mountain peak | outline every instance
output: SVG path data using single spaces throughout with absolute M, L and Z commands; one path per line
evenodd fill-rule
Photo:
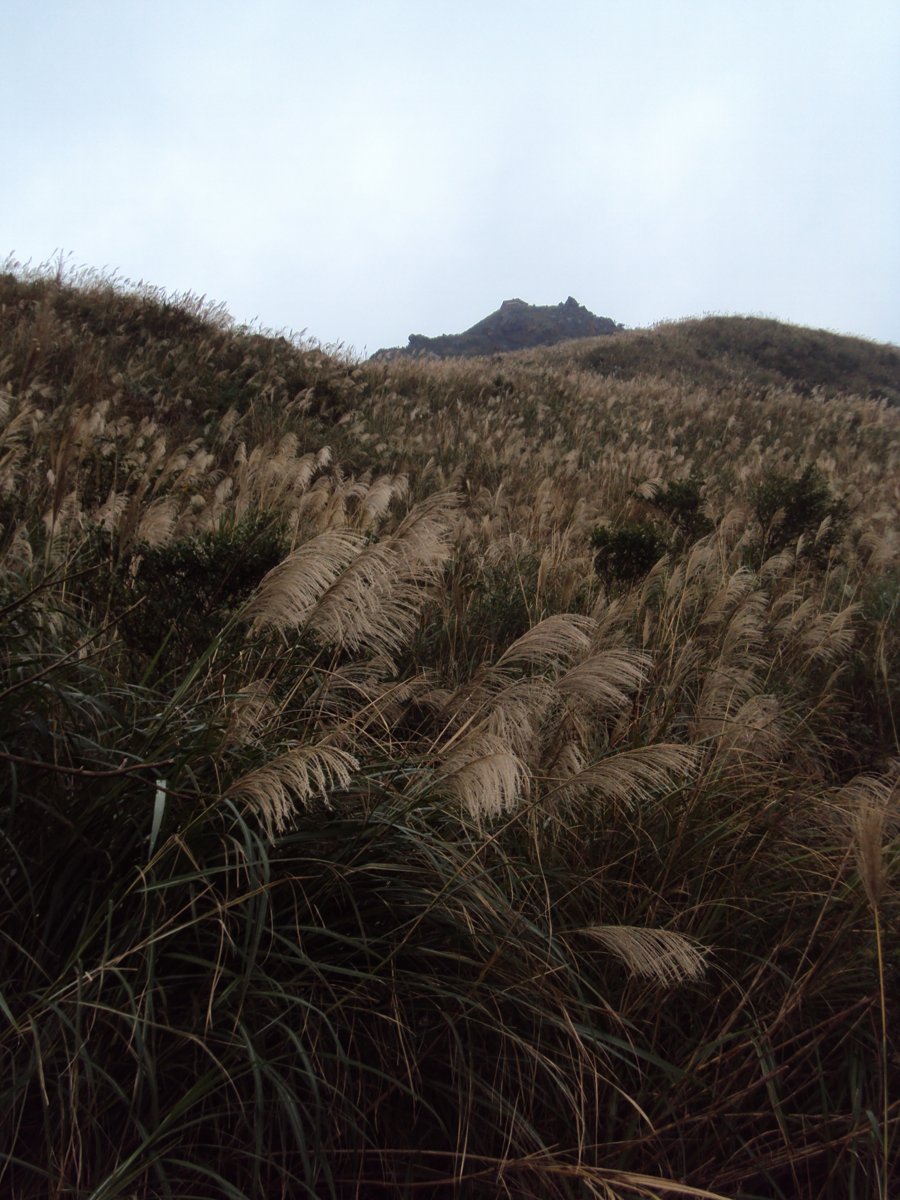
M 518 298 L 505 299 L 498 309 L 463 333 L 433 337 L 417 334 L 410 334 L 407 348 L 390 351 L 378 351 L 379 356 L 398 354 L 427 354 L 443 357 L 488 355 L 580 338 L 601 336 L 619 332 L 623 327 L 610 318 L 595 316 L 570 295 L 564 303 L 543 306 L 531 305 Z

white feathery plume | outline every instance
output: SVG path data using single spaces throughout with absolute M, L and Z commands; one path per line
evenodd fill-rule
M 214 433 L 215 439 L 219 444 L 224 445 L 230 437 L 234 430 L 238 422 L 239 416 L 237 409 L 232 405 L 223 415 L 220 419 Z
M 759 686 L 756 674 L 751 668 L 729 667 L 720 661 L 706 670 L 700 695 L 697 701 L 690 727 L 691 738 L 699 739 L 720 736 L 735 712 L 755 695 Z
M 177 520 L 177 506 L 169 497 L 151 502 L 143 512 L 136 530 L 136 541 L 151 547 L 163 546 L 170 540 Z
M 0 435 L 0 449 L 9 449 L 15 446 L 26 443 L 33 435 L 37 417 L 35 409 L 28 404 L 24 404 L 18 413 L 10 419 Z M 9 410 L 9 393 L 4 393 L 7 404 L 6 416 L 2 419 L 6 420 Z
M 816 600 L 813 595 L 801 600 L 799 589 L 791 588 L 773 602 L 772 615 L 777 618 L 774 623 L 774 631 L 776 635 L 783 638 L 795 635 L 816 618 Z M 783 615 L 778 615 L 784 610 Z
M 873 911 L 878 909 L 888 882 L 888 873 L 885 860 L 884 847 L 886 837 L 895 836 L 900 828 L 900 808 L 897 803 L 897 780 L 886 776 L 866 774 L 857 776 L 841 788 L 837 798 L 839 807 L 848 813 L 855 856 L 861 880 Z
M 319 520 L 326 510 L 330 499 L 332 482 L 324 476 L 320 476 L 313 483 L 300 497 L 296 507 L 297 521 L 312 520 L 318 525 L 324 523 Z
M 511 810 L 528 791 L 529 775 L 524 763 L 513 753 L 505 741 L 481 728 L 471 730 L 444 756 L 439 781 L 440 790 L 458 800 L 476 821 L 493 818 Z
M 253 632 L 265 627 L 284 629 L 304 624 L 318 602 L 361 549 L 365 540 L 362 534 L 344 530 L 326 530 L 307 541 L 264 576 L 255 595 L 244 609 L 244 618 L 250 620 Z
M 852 647 L 855 640 L 854 618 L 859 610 L 859 604 L 852 604 L 837 612 L 824 612 L 817 615 L 802 635 L 802 645 L 811 661 L 832 662 L 846 655 Z
M 555 669 L 567 665 L 588 652 L 597 627 L 596 622 L 592 618 L 575 614 L 557 614 L 546 618 L 535 625 L 509 646 L 497 660 L 493 669 L 503 671 L 513 666 Z
M 605 949 L 617 957 L 635 974 L 652 979 L 666 986 L 676 986 L 686 981 L 700 979 L 705 972 L 708 951 L 693 939 L 671 930 L 626 925 L 598 924 L 574 931 L 600 943 Z
M 743 600 L 754 591 L 756 579 L 748 567 L 741 566 L 728 577 L 725 582 L 712 597 L 700 622 L 701 628 L 710 628 L 719 626 L 726 620 L 737 604 Z
M 257 740 L 257 732 L 267 718 L 271 717 L 277 710 L 271 700 L 272 686 L 266 679 L 249 680 L 242 688 L 241 691 L 230 698 L 227 704 L 228 723 L 223 742 L 223 746 L 240 745 L 249 745 Z
M 377 478 L 369 485 L 361 499 L 361 513 L 364 517 L 363 524 L 368 528 L 384 517 L 394 500 L 403 497 L 408 491 L 408 479 L 401 475 L 394 476 L 384 475 Z
M 48 510 L 44 517 L 44 524 L 50 536 L 54 538 L 68 528 L 80 524 L 84 515 L 77 492 L 73 489 L 62 497 L 55 508 Z M 100 519 L 105 528 L 110 529 L 114 527 L 115 519 L 121 512 L 128 498 L 124 496 L 114 497 L 115 507 L 109 501 L 100 511 Z
M 759 569 L 759 577 L 765 581 L 773 580 L 787 574 L 794 568 L 796 557 L 796 549 L 789 546 L 768 558 Z
M 768 599 L 767 595 L 761 591 L 753 591 L 744 596 L 741 603 L 734 611 L 728 621 L 722 641 L 722 656 L 725 661 L 740 660 L 748 661 L 752 658 L 750 651 L 757 649 L 765 643 L 764 624 Z
M 306 453 L 293 464 L 292 477 L 292 490 L 295 495 L 300 495 L 307 490 L 316 472 L 319 468 L 318 455 L 311 453 Z
M 619 752 L 598 761 L 551 789 L 548 795 L 571 800 L 581 794 L 596 794 L 599 799 L 611 800 L 625 807 L 631 807 L 650 798 L 653 794 L 665 791 L 694 773 L 700 756 L 695 749 L 679 744 L 663 743 Z
M 317 745 L 302 744 L 293 748 L 234 782 L 225 793 L 228 797 L 241 799 L 255 811 L 264 825 L 270 839 L 285 830 L 298 808 L 308 808 L 312 800 L 319 797 L 328 805 L 330 792 L 347 787 L 359 763 L 353 755 L 332 745 L 321 743 Z
M 308 625 L 327 642 L 355 650 L 365 646 L 387 655 L 402 647 L 416 627 L 427 588 L 436 581 L 450 551 L 450 534 L 456 497 L 443 493 L 431 497 L 410 511 L 393 534 L 363 550 L 330 585 L 309 614 Z
M 581 773 L 585 768 L 585 762 L 583 750 L 575 740 L 569 738 L 561 745 L 552 749 L 552 757 L 547 758 L 542 764 L 542 774 L 553 784 L 560 783 Z
M 720 745 L 721 752 L 730 757 L 772 761 L 780 756 L 786 744 L 786 736 L 781 719 L 781 706 L 774 695 L 756 694 L 749 697 L 724 724 Z
M 593 655 L 572 667 L 556 680 L 555 687 L 562 695 L 579 697 L 604 708 L 612 709 L 627 706 L 630 697 L 643 683 L 652 662 L 651 656 L 647 653 L 618 649 L 609 649 Z
M 547 711 L 556 703 L 558 694 L 552 682 L 543 676 L 514 680 L 498 693 L 480 696 L 477 692 L 471 699 L 484 701 L 475 713 L 486 710 L 483 727 L 503 740 L 519 758 L 530 762 L 538 756 L 541 742 L 540 733 Z

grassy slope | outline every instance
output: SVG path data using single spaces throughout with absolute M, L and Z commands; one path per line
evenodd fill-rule
M 717 390 L 735 386 L 757 391 L 772 387 L 790 387 L 805 395 L 815 391 L 828 395 L 847 394 L 886 399 L 893 404 L 900 403 L 900 348 L 782 323 L 769 319 L 745 317 L 707 317 L 633 331 L 592 347 L 576 357 L 588 368 L 626 379 L 648 374 L 688 378 L 696 385 Z
M 2 1187 L 13 1196 L 209 1196 L 453 1194 L 574 1197 L 661 1195 L 676 1181 L 732 1197 L 887 1195 L 898 1121 L 896 1057 L 896 928 L 897 410 L 866 397 L 896 395 L 896 351 L 767 323 L 717 319 L 483 361 L 358 363 L 240 330 L 196 302 L 7 275 L 0 282 L 0 604 L 5 618 L 0 754 L 7 792 L 0 811 Z M 759 483 L 793 477 L 810 461 L 850 511 L 841 539 L 812 526 L 776 545 L 779 517 L 759 526 Z M 592 529 L 651 519 L 672 548 L 644 577 L 602 581 L 593 569 Z M 713 533 L 681 536 L 651 498 L 698 471 Z

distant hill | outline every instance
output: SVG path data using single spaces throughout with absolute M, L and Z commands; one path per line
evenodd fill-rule
M 410 334 L 407 348 L 382 350 L 372 357 L 380 358 L 398 355 L 415 355 L 428 354 L 440 357 L 479 356 L 524 349 L 574 339 L 610 335 L 624 328 L 608 317 L 598 317 L 570 296 L 563 304 L 542 306 L 531 305 L 517 298 L 504 301 L 501 307 L 463 333 L 433 337 L 417 334 Z
M 690 381 L 715 392 L 738 387 L 745 392 L 785 386 L 801 394 L 851 394 L 900 404 L 900 347 L 756 317 L 716 316 L 662 324 L 653 328 L 627 331 L 601 342 L 571 348 L 578 364 L 600 374 L 626 380 L 648 375 Z

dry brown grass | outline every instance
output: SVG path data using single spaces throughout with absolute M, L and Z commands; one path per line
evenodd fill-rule
M 896 709 L 900 411 L 859 396 L 807 394 L 781 381 L 749 389 L 644 367 L 627 378 L 591 370 L 578 346 L 483 361 L 360 363 L 230 327 L 221 313 L 104 287 L 5 279 L 0 294 L 0 604 L 5 620 L 0 760 L 7 772 L 2 883 L 6 1146 L 0 1177 L 23 1200 L 45 1188 L 98 1197 L 211 1192 L 249 1196 L 453 1185 L 459 1195 L 654 1196 L 675 1193 L 824 1200 L 890 1192 L 899 1114 L 894 1045 L 897 893 Z M 700 471 L 711 532 L 679 540 L 639 578 L 602 580 L 593 568 L 592 529 L 652 516 L 662 487 Z M 810 462 L 850 507 L 847 534 L 831 549 L 825 524 L 765 554 L 753 487 Z

